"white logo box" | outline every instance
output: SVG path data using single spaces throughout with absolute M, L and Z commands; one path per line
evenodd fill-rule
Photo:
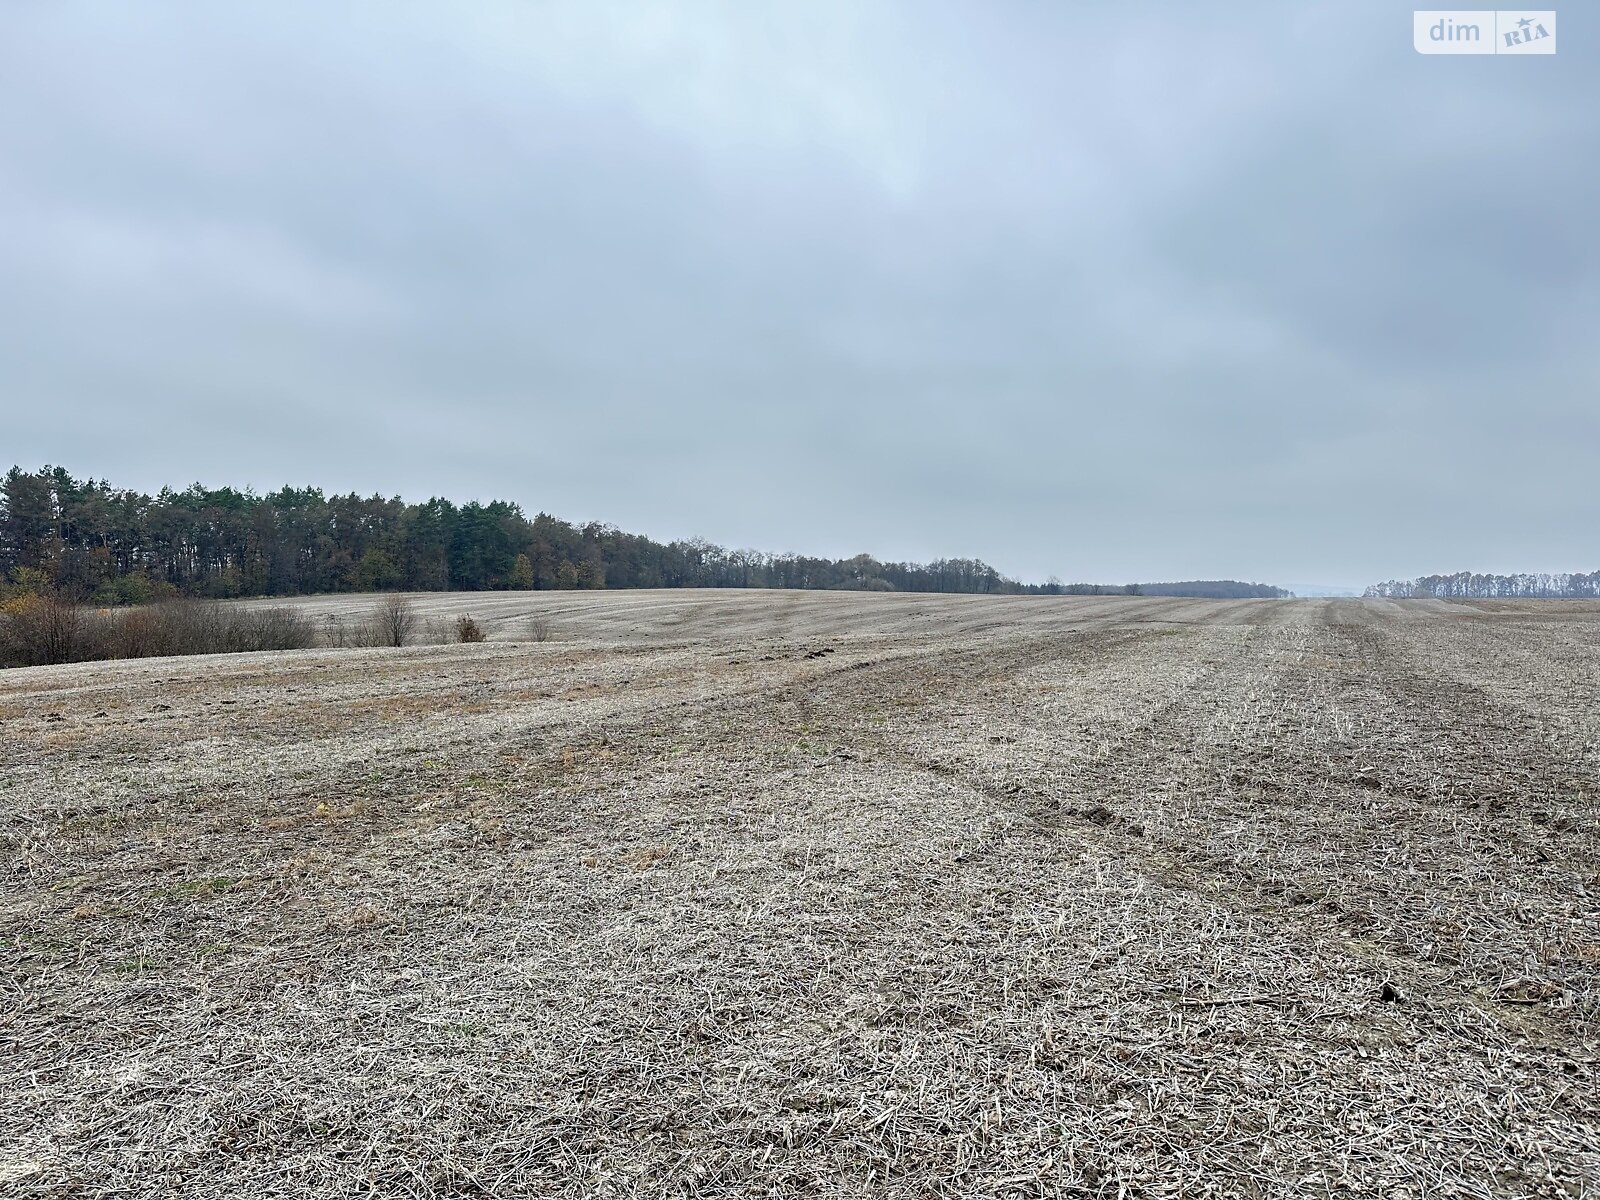
M 1414 48 L 1422 54 L 1554 54 L 1556 50 L 1556 12 L 1552 10 L 1415 10 L 1414 15 Z

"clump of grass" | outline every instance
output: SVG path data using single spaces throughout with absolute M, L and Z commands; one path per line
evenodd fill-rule
M 224 876 L 217 876 L 185 880 L 156 889 L 156 894 L 162 897 L 176 899 L 182 898 L 203 899 L 227 893 L 246 884 L 244 879 L 238 877 Z
M 144 954 L 140 954 L 135 957 L 113 961 L 110 965 L 110 970 L 117 974 L 142 974 L 146 972 L 162 970 L 166 965 L 162 960 Z

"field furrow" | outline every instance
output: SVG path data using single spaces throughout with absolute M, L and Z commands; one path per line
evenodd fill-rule
M 0 1185 L 13 1196 L 176 1195 L 1569 1196 L 1600 1188 L 1600 906 L 1595 613 L 1579 607 L 721 592 L 428 598 L 442 616 L 469 604 L 495 634 L 486 644 L 158 660 L 11 671 L 0 677 L 0 789 L 7 868 L 0 885 L 8 996 L 0 1021 Z M 531 613 L 558 627 L 553 641 L 516 640 Z M 308 601 L 335 614 L 358 600 Z

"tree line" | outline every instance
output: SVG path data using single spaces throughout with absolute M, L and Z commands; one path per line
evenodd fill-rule
M 1393 580 L 1369 586 L 1364 593 L 1367 597 L 1465 599 L 1519 598 L 1600 598 L 1600 570 L 1589 573 L 1536 573 L 1494 574 L 1463 572 L 1430 575 L 1407 580 Z
M 952 558 L 925 564 L 881 562 L 865 554 L 843 560 L 731 550 L 697 539 L 661 542 L 595 522 L 577 525 L 541 512 L 529 518 L 518 505 L 504 501 L 457 503 L 437 497 L 418 504 L 381 496 L 327 495 L 320 489 L 286 487 L 266 495 L 229 487 L 165 488 L 153 496 L 50 467 L 30 472 L 13 466 L 0 487 L 0 577 L 25 590 L 45 586 L 101 604 L 141 603 L 178 595 L 217 598 L 371 591 L 689 587 L 837 588 L 926 592 L 1020 593 L 1045 591 L 1049 585 L 1023 585 L 979 560 Z
M 1268 584 L 1250 583 L 1233 580 L 1198 580 L 1194 581 L 1159 582 L 1136 585 L 1140 594 L 1152 596 L 1178 596 L 1228 599 L 1251 598 L 1287 598 L 1292 594 L 1288 590 Z
M 1232 581 L 1115 585 L 1018 582 L 978 559 L 946 558 L 927 563 L 884 562 L 865 554 L 839 559 L 725 548 L 700 539 L 661 542 L 596 522 L 573 524 L 542 512 L 530 517 L 516 504 L 499 500 L 458 504 L 437 496 L 419 504 L 381 496 L 327 495 L 320 489 L 287 487 L 265 494 L 228 487 L 164 488 L 153 496 L 48 466 L 35 472 L 12 467 L 0 487 L 0 590 L 51 591 L 104 605 L 145 603 L 177 596 L 220 598 L 376 591 L 713 587 L 864 590 L 938 593 L 1283 596 L 1282 588 Z

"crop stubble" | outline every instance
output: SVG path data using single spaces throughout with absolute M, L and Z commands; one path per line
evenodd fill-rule
M 438 614 L 472 610 L 493 636 L 483 645 L 90 664 L 0 675 L 8 999 L 0 1019 L 0 1186 L 17 1195 L 1298 1195 L 1585 1195 L 1600 1171 L 1596 1069 L 1600 923 L 1596 796 L 1600 786 L 1600 614 L 1592 606 L 680 593 L 425 598 Z M 548 617 L 557 641 L 514 642 L 529 612 Z

